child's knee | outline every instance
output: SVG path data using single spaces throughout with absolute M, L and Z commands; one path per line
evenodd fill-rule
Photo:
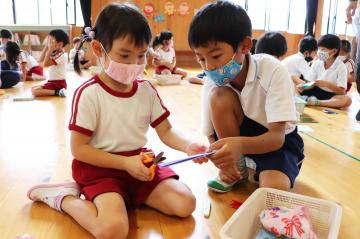
M 129 230 L 129 226 L 127 220 L 123 220 L 120 218 L 116 218 L 118 219 L 112 219 L 105 221 L 102 222 L 94 226 L 96 227 L 94 235 L 97 239 L 122 239 L 127 237 Z
M 177 203 L 174 204 L 173 212 L 174 214 L 175 215 L 179 217 L 187 217 L 191 215 L 195 209 L 196 205 L 196 199 L 194 195 L 192 194 L 190 190 L 182 190 L 176 192 L 176 198 L 178 199 L 173 201 Z
M 352 100 L 349 96 L 345 96 L 344 101 L 344 107 L 347 107 L 351 105 L 352 101 Z
M 273 188 L 285 191 L 290 191 L 291 187 L 291 183 L 289 177 L 285 174 L 284 173 L 277 170 L 267 170 L 260 173 L 259 182 L 259 187 Z
M 228 87 L 216 87 L 211 91 L 211 95 L 210 102 L 212 109 L 216 109 L 218 108 L 222 109 L 226 109 L 226 106 L 228 106 L 232 107 L 233 102 L 237 102 L 238 101 L 238 97 L 235 91 Z

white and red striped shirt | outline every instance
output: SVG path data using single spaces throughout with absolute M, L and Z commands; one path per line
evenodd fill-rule
M 150 124 L 154 128 L 158 125 L 170 115 L 170 113 L 163 103 L 154 87 L 148 81 L 140 80 L 135 81 L 130 92 L 121 92 L 115 91 L 108 87 L 98 76 L 95 76 L 84 83 L 75 91 L 72 104 L 72 113 L 69 125 L 69 129 L 91 137 L 90 145 L 98 149 L 111 153 L 132 151 L 144 147 L 147 141 L 146 134 Z

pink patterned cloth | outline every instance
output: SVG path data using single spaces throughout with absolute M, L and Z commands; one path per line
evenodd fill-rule
M 260 220 L 264 228 L 270 232 L 277 236 L 285 236 L 289 238 L 296 239 L 318 239 L 312 228 L 310 217 L 305 207 L 296 207 L 292 209 L 284 207 L 275 207 L 273 208 L 263 210 L 260 214 Z

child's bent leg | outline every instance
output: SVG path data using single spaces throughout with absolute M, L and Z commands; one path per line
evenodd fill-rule
M 211 103 L 210 101 L 211 109 L 211 117 L 218 139 L 229 137 L 233 137 L 240 136 L 240 126 L 243 120 L 244 114 L 237 95 L 235 91 L 234 91 L 228 87 L 216 87 L 211 93 Z
M 265 170 L 260 173 L 259 178 L 259 187 L 262 187 L 273 188 L 286 191 L 290 191 L 291 185 L 291 184 L 290 180 L 288 176 L 282 172 L 277 170 Z
M 55 90 L 44 89 L 40 86 L 36 86 L 32 88 L 31 87 L 32 94 L 37 97 L 46 96 L 54 96 L 55 94 Z
M 319 100 L 319 106 L 327 107 L 332 108 L 340 108 L 347 107 L 351 105 L 352 101 L 350 97 L 346 95 L 336 95 L 331 98 L 332 99 L 326 100 Z
M 102 194 L 96 197 L 93 202 L 70 196 L 64 198 L 61 206 L 63 211 L 67 213 L 84 228 L 97 238 L 100 239 L 115 239 L 126 238 L 129 228 L 128 218 L 125 203 L 121 195 L 112 192 Z
M 176 68 L 174 72 L 176 74 L 178 74 L 182 76 L 181 78 L 185 78 L 187 75 L 188 74 L 184 69 L 180 68 Z
M 161 74 L 164 75 L 171 75 L 172 74 L 170 70 L 169 69 L 165 69 L 161 71 Z
M 145 202 L 145 204 L 162 212 L 168 215 L 172 215 L 182 217 L 186 217 L 190 216 L 195 209 L 196 204 L 196 200 L 194 196 L 186 185 L 174 179 L 167 179 L 160 182 L 151 193 Z

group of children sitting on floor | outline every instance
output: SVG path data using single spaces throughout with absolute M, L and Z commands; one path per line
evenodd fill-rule
M 349 40 L 340 40 L 340 38 L 331 34 L 324 35 L 317 41 L 311 36 L 304 37 L 299 43 L 299 52 L 285 58 L 284 57 L 287 51 L 287 44 L 286 39 L 280 32 L 267 32 L 261 36 L 256 44 L 255 49 L 255 54 L 265 53 L 271 55 L 280 60 L 289 72 L 296 88 L 295 94 L 298 95 L 306 101 L 307 105 L 320 106 L 334 108 L 341 108 L 350 106 L 351 102 L 351 97 L 346 94 L 350 89 L 354 80 L 354 61 L 350 58 L 351 46 Z

